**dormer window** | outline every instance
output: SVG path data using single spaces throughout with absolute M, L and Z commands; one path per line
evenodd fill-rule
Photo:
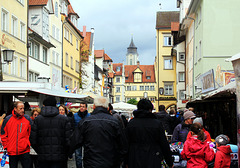
M 77 17 L 73 15 L 72 14 L 71 19 L 72 23 L 77 27 Z
M 151 79 L 151 76 L 147 76 L 146 79 Z
M 134 82 L 142 82 L 142 73 L 134 73 Z
M 66 16 L 68 14 L 67 3 L 63 0 L 62 3 L 61 13 L 65 14 Z
M 120 72 L 121 68 L 120 66 L 117 66 L 116 69 L 117 72 Z

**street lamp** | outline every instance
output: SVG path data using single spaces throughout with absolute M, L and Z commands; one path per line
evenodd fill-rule
M 14 50 L 3 50 L 3 58 L 5 62 L 7 62 L 8 65 L 11 61 L 12 63 L 14 52 Z M 1 46 L 0 49 L 0 81 L 3 81 L 2 65 L 3 64 L 5 63 L 2 63 L 1 50 Z

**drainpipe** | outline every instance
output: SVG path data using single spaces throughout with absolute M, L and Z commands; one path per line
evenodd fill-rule
M 157 61 L 158 65 L 157 63 L 158 75 L 158 85 L 157 90 L 158 88 L 158 93 L 157 98 L 158 100 L 157 103 L 158 101 L 156 109 L 157 113 L 159 110 L 158 111 L 159 103 L 159 77 L 160 79 L 159 74 L 159 65 L 160 67 L 159 62 L 160 64 L 159 58 L 160 60 L 159 55 L 159 30 L 156 32 L 158 33 L 157 38 L 157 49 L 158 47 L 157 52 Z
M 191 17 L 187 17 L 187 19 L 190 19 L 194 21 L 194 27 L 193 31 L 194 29 L 193 36 L 194 37 L 193 41 L 194 39 L 193 44 L 193 65 L 192 69 L 193 67 L 193 71 L 192 74 L 193 72 L 192 77 L 192 99 L 194 100 L 195 96 L 195 92 L 194 88 L 195 90 L 194 81 L 194 64 L 195 50 L 195 19 Z
M 61 84 L 62 88 L 64 87 L 63 84 L 63 56 L 64 58 L 63 49 L 63 44 L 64 32 L 63 34 L 64 30 L 63 32 L 64 25 L 67 23 L 66 19 L 67 21 L 68 17 L 65 17 L 63 22 L 62 25 L 62 62 L 61 75 L 62 76 L 61 80 Z

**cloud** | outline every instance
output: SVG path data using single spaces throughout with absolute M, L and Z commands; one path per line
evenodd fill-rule
M 87 31 L 90 31 L 90 27 L 95 29 L 95 49 L 104 49 L 107 54 L 112 58 L 115 63 L 123 62 L 126 58 L 127 48 L 131 42 L 131 38 L 133 35 L 134 42 L 138 50 L 140 63 L 146 65 L 153 64 L 155 58 L 156 52 L 156 32 L 155 28 L 156 20 L 156 12 L 160 10 L 159 2 L 161 3 L 162 9 L 167 10 L 176 10 L 176 0 L 123 0 L 119 1 L 113 0 L 70 0 L 74 10 L 80 16 L 79 23 L 79 28 L 82 32 L 82 26 L 87 25 Z

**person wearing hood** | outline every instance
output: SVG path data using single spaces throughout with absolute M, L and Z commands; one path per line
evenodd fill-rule
M 193 168 L 191 167 L 198 168 L 208 168 L 208 163 L 212 161 L 214 158 L 215 154 L 213 150 L 213 149 L 210 148 L 208 143 L 205 141 L 205 137 L 204 133 L 199 124 L 195 123 L 196 124 L 191 125 L 191 132 L 192 136 L 184 143 L 183 149 L 181 153 L 181 158 L 185 160 L 187 160 L 187 168 Z
M 81 120 L 74 132 L 70 140 L 71 147 L 70 154 L 77 148 L 83 146 L 84 150 L 83 167 L 86 168 L 119 168 L 127 152 L 127 142 L 126 137 L 120 124 L 119 121 L 110 114 L 107 109 L 108 107 L 108 98 L 100 96 L 95 98 L 94 99 L 94 103 L 93 108 L 94 110 L 89 117 L 87 117 L 83 120 Z
M 19 101 L 15 102 L 14 103 L 14 109 L 12 110 L 12 114 L 7 116 L 3 122 L 1 129 L 1 136 L 0 136 L 3 147 L 7 152 L 9 156 L 9 164 L 10 168 L 17 168 L 18 166 L 18 162 L 20 161 L 22 165 L 23 168 L 30 168 L 31 164 L 31 158 L 29 153 L 30 151 L 30 143 L 29 138 L 31 131 L 31 129 L 32 121 L 28 115 L 24 114 L 24 106 L 23 102 Z
M 184 111 L 183 118 L 184 116 L 184 121 L 177 125 L 174 130 L 173 132 L 172 139 L 172 143 L 177 142 L 183 142 L 183 143 L 185 142 L 189 131 L 189 127 L 190 127 L 192 123 L 193 125 L 193 121 L 196 117 L 196 115 L 191 111 L 186 111 L 185 113 Z
M 41 109 L 41 113 L 34 121 L 31 132 L 30 141 L 33 148 L 38 154 L 39 168 L 62 168 L 66 165 L 68 149 L 69 149 L 69 138 L 71 135 L 71 126 L 68 118 L 64 116 L 59 114 L 59 110 L 56 106 L 56 98 L 51 96 L 46 98 L 43 102 L 43 106 Z
M 169 145 L 166 138 L 164 130 L 162 124 L 152 112 L 153 106 L 149 100 L 145 99 L 141 99 L 137 105 L 137 110 L 133 112 L 134 117 L 128 124 L 126 128 L 126 133 L 128 141 L 129 147 L 129 152 L 127 162 L 129 168 L 156 168 L 161 167 L 162 160 L 165 160 L 168 166 L 171 167 L 173 166 L 173 161 Z
M 218 136 L 217 136 L 215 140 L 217 148 L 217 150 L 215 158 L 214 168 L 230 168 L 231 161 L 231 157 L 230 153 L 232 153 L 232 151 L 229 145 L 226 145 L 229 143 L 229 139 L 228 136 L 222 134 Z

